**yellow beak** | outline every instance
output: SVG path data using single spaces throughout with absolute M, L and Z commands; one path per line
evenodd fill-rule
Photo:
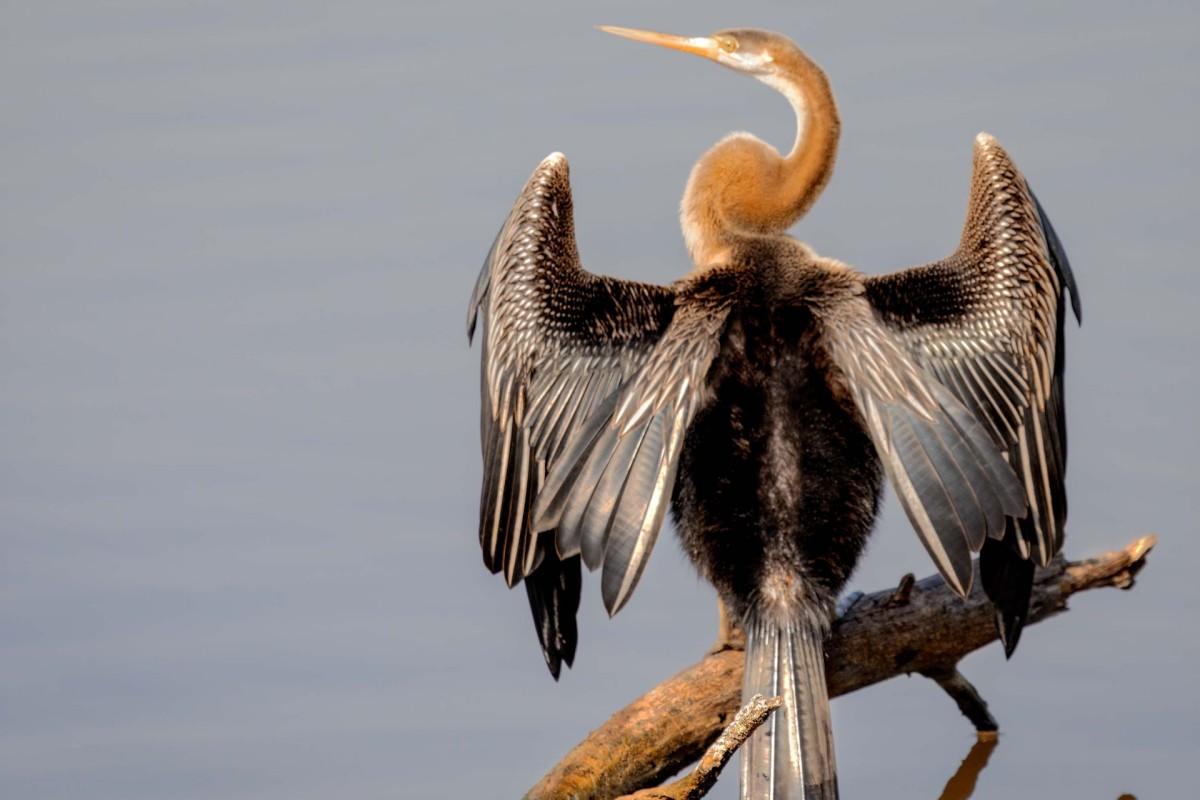
M 696 55 L 715 60 L 722 51 L 720 45 L 716 39 L 708 37 L 688 37 L 643 30 L 612 26 L 601 25 L 597 26 L 599 30 L 636 41 L 660 46 Z

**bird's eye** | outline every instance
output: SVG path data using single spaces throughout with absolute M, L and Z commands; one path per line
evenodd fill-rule
M 738 49 L 738 41 L 732 37 L 726 36 L 717 37 L 718 43 L 722 50 L 730 54 Z

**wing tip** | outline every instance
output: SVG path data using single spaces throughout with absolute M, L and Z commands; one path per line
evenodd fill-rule
M 467 336 L 469 345 L 472 344 L 479 311 L 488 293 L 491 279 L 491 270 L 494 256 L 498 245 L 504 231 L 503 225 L 494 238 L 485 258 L 468 303 L 467 318 Z
M 974 572 L 970 565 L 970 560 L 968 560 L 968 564 L 965 569 L 960 569 L 956 564 L 954 580 L 948 581 L 948 585 L 958 594 L 960 598 L 965 600 L 970 594 L 972 590 L 974 582 Z
M 995 622 L 1006 660 L 1011 660 L 1019 642 L 1024 625 L 1024 619 L 1018 616 L 1010 616 L 1000 609 L 995 609 Z
M 997 146 L 999 145 L 998 140 L 992 135 L 985 131 L 980 131 L 975 137 L 974 141 L 976 146 L 982 148 Z
M 578 559 L 561 561 L 548 557 L 524 581 L 535 628 L 546 665 L 554 680 L 559 681 L 563 664 L 570 668 L 573 664 L 578 639 L 576 619 L 581 591 Z
M 466 330 L 469 344 L 473 342 L 478 313 L 488 288 L 493 258 L 497 246 L 504 232 L 504 226 L 501 227 L 488 252 L 468 305 Z M 569 164 L 565 155 L 559 151 L 554 151 L 543 158 L 533 172 L 522 191 L 522 196 L 529 190 L 530 185 L 552 176 L 565 178 L 569 176 Z
M 1045 236 L 1047 248 L 1056 268 L 1060 274 L 1064 286 L 1064 290 L 1069 293 L 1072 311 L 1078 324 L 1082 325 L 1082 304 L 1078 288 L 1069 259 L 1053 225 L 1050 220 L 1043 206 L 1030 185 L 1026 182 L 1026 186 L 1033 201 Z
M 543 651 L 546 664 L 553 680 L 557 683 L 560 679 L 562 660 L 558 655 Z
M 485 261 L 480 275 L 473 290 L 468 304 L 466 322 L 466 330 L 468 345 L 472 345 L 477 324 L 479 311 L 482 305 L 490 279 L 490 262 L 491 250 Z
M 993 605 L 996 630 L 1004 651 L 1006 659 L 1010 659 L 1016 650 L 1021 634 L 1030 614 L 1032 589 L 1035 572 L 1033 562 L 1024 556 L 1016 546 L 1019 542 L 1017 526 L 1010 526 L 1004 541 L 989 539 L 980 555 L 979 563 L 981 580 L 985 593 Z
M 610 619 L 615 617 L 625 606 L 631 598 L 638 579 L 635 578 L 631 587 L 619 586 L 615 589 L 611 589 L 608 581 L 602 580 L 602 598 L 605 611 Z
M 1059 272 L 1065 288 L 1070 296 L 1070 304 L 1078 324 L 1082 324 L 1082 309 L 1078 289 L 1068 257 L 1042 205 L 1026 180 L 1025 185 L 1033 202 L 1046 238 L 1047 248 L 1056 268 Z M 981 157 L 993 154 L 1000 156 L 1011 163 L 1012 159 L 994 136 L 982 130 L 975 136 L 974 147 L 976 156 Z
M 545 183 L 557 180 L 569 180 L 569 163 L 566 157 L 562 152 L 554 151 L 543 158 L 533 172 L 528 183 Z
M 982 162 L 1011 162 L 1011 158 L 995 136 L 985 131 L 980 131 L 975 137 L 973 143 L 973 155 L 976 169 L 979 169 Z

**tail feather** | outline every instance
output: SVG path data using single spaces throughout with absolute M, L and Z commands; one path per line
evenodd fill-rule
M 778 622 L 771 619 L 751 619 L 747 625 L 746 663 L 743 690 L 744 699 L 759 694 L 782 697 L 783 705 L 743 746 L 741 792 L 742 800 L 836 800 L 838 793 L 829 703 L 825 679 L 823 643 L 825 633 L 820 627 L 797 621 Z

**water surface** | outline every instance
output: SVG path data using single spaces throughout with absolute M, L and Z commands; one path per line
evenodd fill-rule
M 700 655 L 714 636 L 714 601 L 666 533 L 630 606 L 609 622 L 594 581 L 586 586 L 578 663 L 556 686 L 544 670 L 522 596 L 483 571 L 474 534 L 479 473 L 477 359 L 462 335 L 464 305 L 482 257 L 525 176 L 545 153 L 561 149 L 571 158 L 581 250 L 593 270 L 666 283 L 687 270 L 675 209 L 693 160 L 726 131 L 749 128 L 782 147 L 793 137 L 787 105 L 766 88 L 698 60 L 605 37 L 589 27 L 601 22 L 701 33 L 729 25 L 762 25 L 791 33 L 832 75 L 846 132 L 832 186 L 796 232 L 824 253 L 877 273 L 949 253 L 963 216 L 973 134 L 984 128 L 1001 138 L 1035 185 L 1070 251 L 1083 296 L 1086 327 L 1067 333 L 1071 444 L 1069 554 L 1082 557 L 1153 529 L 1163 538 L 1133 593 L 1102 591 L 1074 599 L 1071 613 L 1028 630 L 1011 664 L 992 646 L 962 665 L 988 700 L 1004 731 L 977 782 L 975 797 L 1176 797 L 1193 784 L 1198 740 L 1196 590 L 1197 311 L 1197 11 L 1180 3 L 940 4 L 693 3 L 670 11 L 627 2 L 588 12 L 566 5 L 407 2 L 8 3 L 0 13 L 0 442 L 0 795 L 13 798 L 515 797 L 607 713 Z M 901 678 L 833 703 L 844 796 L 937 798 L 972 749 L 973 731 L 931 681 Z M 853 588 L 871 590 L 933 569 L 904 518 L 890 502 Z M 711 796 L 736 796 L 732 777 Z

